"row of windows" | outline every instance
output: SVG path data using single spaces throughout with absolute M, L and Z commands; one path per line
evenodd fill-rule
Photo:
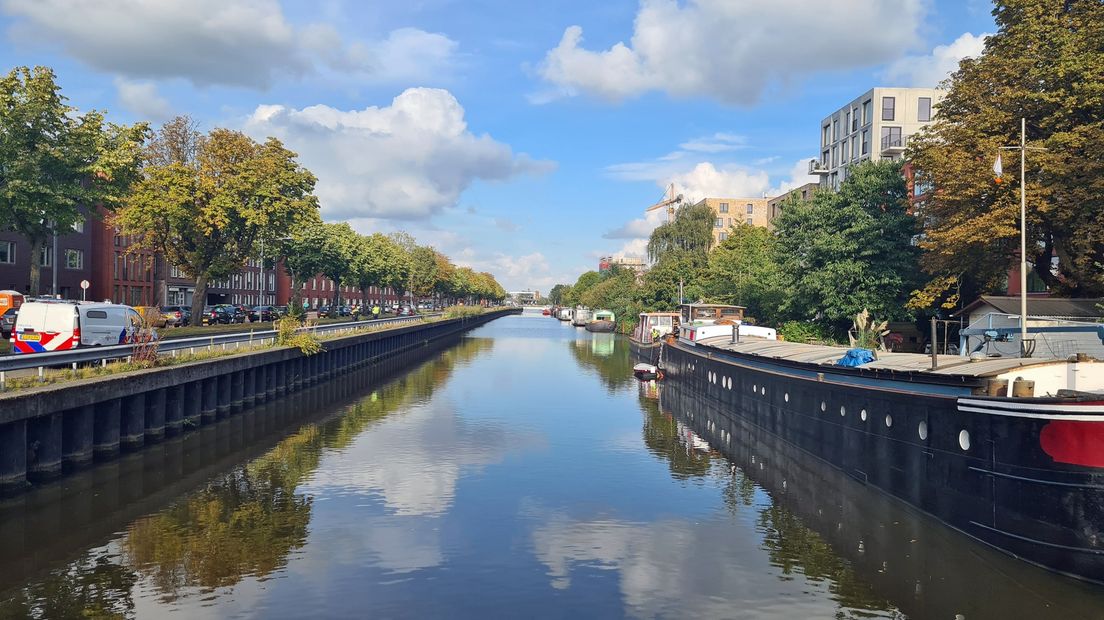
M 830 125 L 826 124 L 822 129 L 822 146 L 826 146 L 841 139 L 839 118 L 835 118 Z M 858 108 L 852 108 L 844 113 L 843 134 L 855 133 L 860 128 L 860 113 Z M 881 121 L 896 121 L 896 97 L 886 96 L 881 99 Z M 917 122 L 930 122 L 932 115 L 932 97 L 919 97 L 917 105 Z M 871 121 L 871 99 L 862 103 L 861 125 L 866 127 Z
M 729 203 L 723 202 L 719 204 L 719 213 L 729 213 Z M 746 203 L 746 213 L 750 215 L 754 213 L 754 205 L 751 203 Z
M 66 269 L 80 270 L 84 268 L 84 251 L 79 249 L 66 249 L 64 252 L 64 265 Z M 9 241 L 0 241 L 0 264 L 16 264 L 17 260 L 16 247 L 15 242 Z M 39 256 L 39 265 L 43 267 L 51 267 L 53 264 L 53 250 L 52 246 L 44 245 L 41 250 Z
M 725 218 L 715 218 L 715 228 L 725 228 Z M 735 223 L 734 218 L 728 218 L 728 226 L 730 227 L 736 224 Z M 747 217 L 746 222 L 749 225 L 753 225 L 753 217 Z M 722 239 L 726 236 L 725 233 L 721 233 Z

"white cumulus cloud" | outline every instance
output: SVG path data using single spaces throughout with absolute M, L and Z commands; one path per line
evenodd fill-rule
M 910 56 L 897 60 L 889 66 L 886 72 L 887 79 L 894 80 L 906 86 L 923 87 L 935 87 L 957 69 L 960 61 L 964 58 L 980 56 L 984 48 L 985 39 L 990 35 L 986 33 L 976 35 L 966 32 L 949 44 L 936 46 L 929 55 Z
M 132 78 L 149 79 L 181 78 L 199 86 L 224 85 L 265 89 L 280 77 L 295 77 L 329 69 L 381 81 L 404 79 L 419 80 L 449 64 L 457 45 L 448 37 L 411 28 L 397 29 L 378 41 L 345 41 L 331 25 L 315 24 L 298 27 L 288 21 L 278 0 L 24 0 L 0 0 L 0 10 L 15 19 L 8 30 L 13 39 L 26 45 L 54 47 L 96 69 Z
M 410 88 L 394 98 L 390 106 L 345 111 L 321 104 L 298 109 L 275 105 L 259 105 L 245 123 L 245 131 L 254 137 L 275 136 L 300 155 L 300 161 L 319 177 L 316 193 L 322 202 L 323 215 L 329 219 L 374 218 L 406 220 L 425 218 L 455 204 L 463 191 L 476 180 L 504 180 L 523 173 L 543 173 L 553 165 L 513 153 L 510 147 L 485 134 L 477 135 L 468 130 L 462 105 L 446 89 Z
M 168 120 L 173 114 L 172 107 L 166 99 L 159 95 L 155 84 L 151 82 L 142 82 L 116 78 L 115 83 L 118 100 L 123 107 L 132 113 L 143 118 L 156 122 Z
M 537 70 L 554 90 L 531 99 L 538 104 L 558 95 L 567 96 L 583 93 L 618 102 L 651 91 L 661 91 L 676 97 L 707 96 L 729 103 L 747 105 L 757 103 L 768 89 L 818 72 L 879 65 L 893 60 L 918 40 L 917 29 L 923 15 L 923 0 L 836 0 L 813 7 L 807 0 L 775 0 L 769 3 L 735 2 L 728 0 L 641 0 L 630 43 L 619 42 L 602 51 L 583 48 L 583 29 L 578 25 L 567 27 L 558 45 L 548 52 Z

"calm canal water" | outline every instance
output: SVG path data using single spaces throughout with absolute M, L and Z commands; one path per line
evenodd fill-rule
M 0 505 L 0 618 L 49 617 L 301 618 L 422 617 L 492 618 L 637 617 L 803 618 L 1104 618 L 1104 589 L 1075 582 L 1005 558 L 782 446 L 741 444 L 740 433 L 714 435 L 725 414 L 673 385 L 647 386 L 632 380 L 628 341 L 606 334 L 592 334 L 537 315 L 502 318 L 439 350 L 397 378 L 369 372 L 351 376 L 203 429 Z

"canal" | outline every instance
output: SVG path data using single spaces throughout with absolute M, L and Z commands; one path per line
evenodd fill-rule
M 282 617 L 532 617 L 915 618 L 1104 618 L 1104 589 L 1053 575 L 985 548 L 783 445 L 743 442 L 725 413 L 674 385 L 641 385 L 633 379 L 627 341 L 609 334 L 591 334 L 537 314 L 503 318 L 414 358 L 403 373 L 379 369 L 351 374 L 0 503 L 0 618 L 135 617 L 225 618 Z

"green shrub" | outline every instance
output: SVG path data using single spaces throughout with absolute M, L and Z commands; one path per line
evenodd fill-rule
M 483 307 L 475 305 L 456 305 L 448 307 L 444 311 L 444 317 L 448 319 L 482 315 L 484 311 Z
M 311 333 L 298 331 L 299 325 L 299 320 L 291 315 L 277 320 L 274 324 L 277 331 L 277 344 L 281 346 L 289 346 L 298 348 L 303 354 L 308 356 L 321 352 L 323 348 L 317 336 Z
M 837 344 L 837 340 L 831 329 L 816 323 L 800 321 L 788 321 L 780 326 L 777 330 L 778 334 L 786 341 L 811 344 Z

